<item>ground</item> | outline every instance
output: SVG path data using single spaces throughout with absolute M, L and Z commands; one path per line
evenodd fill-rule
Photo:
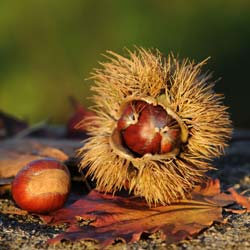
M 25 249 L 29 250 L 36 249 L 47 250 L 58 249 L 98 249 L 98 244 L 91 241 L 81 241 L 73 243 L 69 242 L 64 242 L 54 245 L 48 245 L 46 241 L 64 230 L 64 225 L 54 227 L 44 224 L 38 217 L 30 215 L 14 215 L 2 213 L 5 209 L 15 205 L 9 196 L 0 198 L 0 250 L 6 250 Z M 171 250 L 184 249 L 207 249 L 211 250 L 226 249 L 250 249 L 250 214 L 244 214 L 240 215 L 234 214 L 229 214 L 225 212 L 224 216 L 228 218 L 227 224 L 215 224 L 202 232 L 192 239 L 169 245 L 162 241 L 157 233 L 153 235 L 143 235 L 142 239 L 135 243 L 126 245 L 122 243 L 118 242 L 109 249 L 167 249 Z M 223 191 L 226 191 L 228 187 L 233 187 L 239 191 L 250 190 L 250 131 L 237 131 L 234 136 L 227 151 L 225 156 L 216 160 L 214 164 L 218 169 L 208 174 L 215 178 L 219 178 L 221 182 Z

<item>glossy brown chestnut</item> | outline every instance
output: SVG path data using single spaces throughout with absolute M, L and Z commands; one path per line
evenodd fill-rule
M 14 180 L 12 184 L 12 196 L 16 203 L 19 207 L 30 212 L 39 213 L 47 213 L 51 211 L 56 210 L 62 207 L 66 201 L 70 190 L 70 175 L 69 171 L 65 165 L 58 161 L 53 159 L 45 158 L 47 159 L 42 159 L 33 161 L 19 171 Z
M 173 150 L 180 142 L 180 137 L 181 131 L 179 126 L 176 120 L 169 115 L 160 105 L 155 105 L 147 103 L 143 101 L 133 101 L 135 102 L 128 103 L 123 112 L 120 119 L 118 120 L 117 127 L 121 134 L 125 147 L 126 147 L 133 152 L 142 156 L 147 153 L 154 154 L 162 154 L 167 153 Z

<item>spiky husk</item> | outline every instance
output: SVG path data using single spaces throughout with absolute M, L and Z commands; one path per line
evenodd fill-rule
M 88 167 L 87 176 L 91 176 L 96 182 L 97 190 L 114 193 L 125 187 L 135 194 L 144 197 L 149 204 L 156 203 L 166 204 L 187 197 L 195 185 L 201 183 L 204 179 L 204 173 L 212 168 L 211 163 L 212 159 L 221 155 L 231 134 L 231 122 L 226 108 L 222 103 L 223 96 L 213 91 L 214 82 L 211 82 L 211 74 L 201 74 L 201 68 L 206 61 L 196 64 L 187 59 L 180 61 L 171 54 L 166 58 L 158 51 L 154 52 L 140 48 L 133 52 L 128 51 L 128 59 L 113 52 L 108 52 L 108 62 L 101 63 L 102 68 L 94 71 L 92 78 L 95 82 L 91 89 L 95 92 L 93 96 L 94 105 L 93 109 L 96 113 L 96 118 L 89 123 L 88 130 L 90 137 L 86 140 L 84 145 L 79 152 L 81 159 L 81 169 Z M 182 119 L 188 131 L 188 142 L 183 145 L 179 154 L 173 157 L 156 159 L 149 157 L 134 158 L 128 159 L 116 153 L 110 145 L 110 137 L 119 118 L 120 107 L 125 99 L 129 97 L 139 99 L 149 96 L 157 100 L 160 95 L 163 102 Z

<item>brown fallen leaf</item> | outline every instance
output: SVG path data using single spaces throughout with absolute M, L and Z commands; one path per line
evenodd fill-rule
M 245 208 L 246 210 L 246 212 L 250 212 L 250 197 L 247 197 L 237 193 L 233 188 L 229 188 L 228 190 L 234 198 L 238 204 L 239 204 Z
M 36 154 L 38 152 L 42 150 L 47 147 L 51 148 L 55 148 L 59 150 L 64 154 L 61 156 L 65 158 L 65 154 L 70 157 L 74 156 L 75 154 L 75 150 L 79 148 L 82 144 L 81 140 L 60 139 L 40 138 L 22 138 L 20 139 L 13 139 L 5 140 L 1 142 L 0 147 L 2 149 L 7 149 L 11 151 L 16 151 L 20 153 L 27 153 L 27 152 Z
M 149 208 L 145 201 L 141 199 L 130 197 L 112 196 L 112 195 L 100 193 L 94 190 L 68 207 L 59 210 L 47 216 L 40 216 L 45 222 L 55 224 L 68 223 L 69 227 L 66 232 L 59 234 L 56 238 L 49 240 L 49 244 L 59 242 L 64 239 L 72 241 L 83 240 L 98 240 L 103 249 L 118 239 L 124 242 L 129 243 L 139 240 L 142 233 L 146 232 L 151 234 L 157 231 L 161 231 L 161 238 L 168 243 L 174 242 L 185 239 L 197 234 L 203 229 L 208 227 L 215 222 L 224 222 L 222 214 L 222 208 L 234 202 L 234 199 L 231 194 L 225 194 L 220 191 L 220 184 L 218 180 L 211 180 L 202 186 L 196 188 L 192 195 L 192 200 L 182 200 L 177 203 L 173 203 L 167 206 L 159 206 Z M 92 221 L 89 225 L 81 227 L 79 221 L 83 220 Z
M 49 157 L 57 159 L 62 161 L 68 160 L 69 156 L 60 150 L 56 148 L 45 146 L 39 143 L 35 140 L 12 140 L 11 142 L 9 141 L 3 142 L 0 147 L 0 178 L 2 179 L 7 178 L 14 177 L 19 170 L 31 161 L 43 158 L 44 157 Z
M 38 159 L 42 158 L 41 157 L 40 155 L 24 154 L 21 154 L 14 152 L 7 151 L 2 149 L 0 149 L 0 178 L 5 178 L 14 177 L 18 171 L 28 163 L 31 161 Z

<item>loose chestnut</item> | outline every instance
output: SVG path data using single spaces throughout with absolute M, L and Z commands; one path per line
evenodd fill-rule
M 58 209 L 62 207 L 66 201 L 70 190 L 70 175 L 69 171 L 65 165 L 58 161 L 53 159 L 46 158 L 46 159 L 35 160 L 31 162 L 19 171 L 14 180 L 12 184 L 12 196 L 16 203 L 19 207 L 30 212 L 39 213 L 47 213 Z

